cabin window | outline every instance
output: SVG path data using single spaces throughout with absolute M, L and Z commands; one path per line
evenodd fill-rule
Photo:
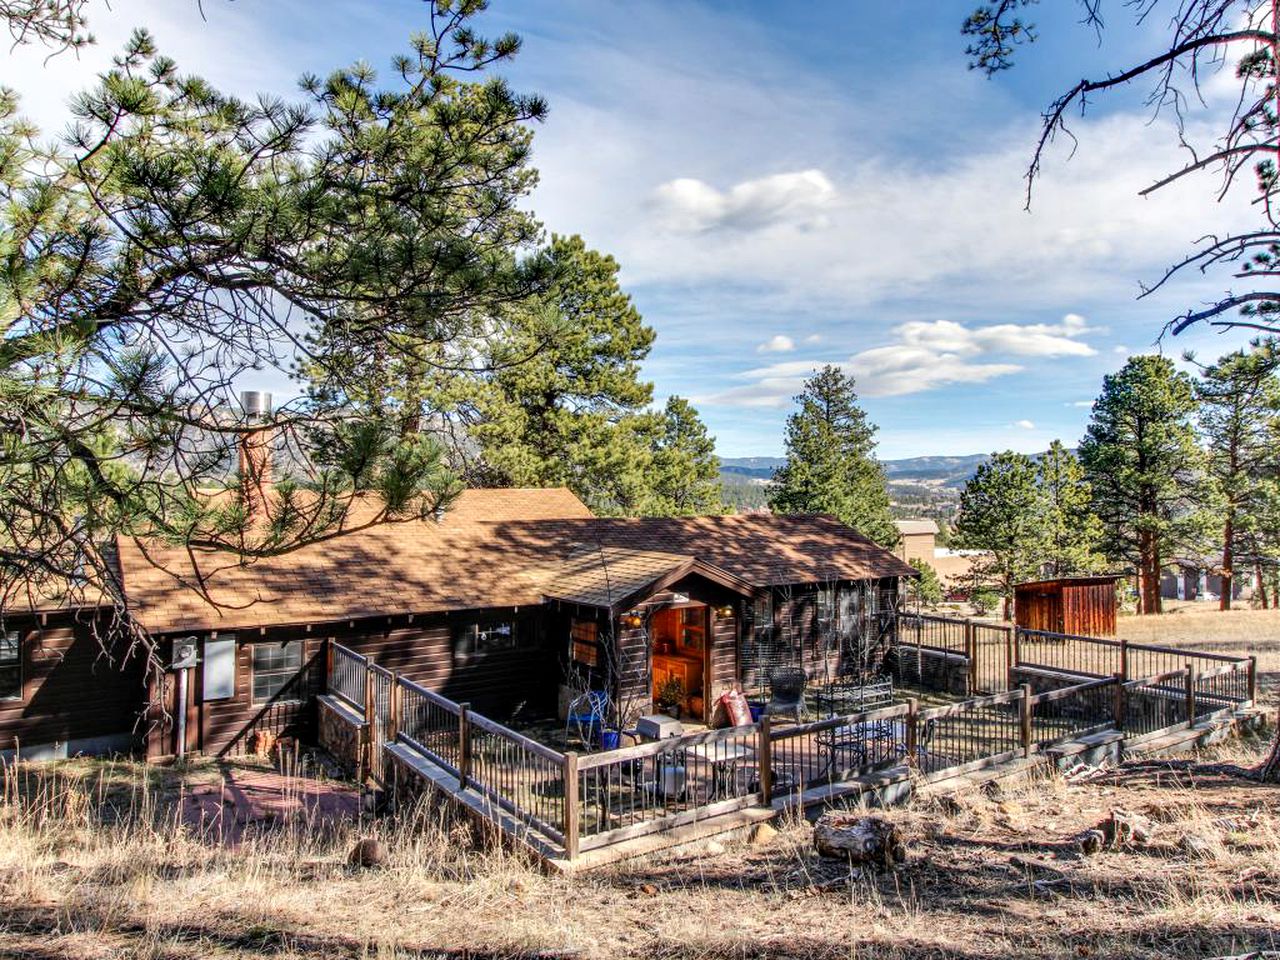
M 7 631 L 0 634 L 0 699 L 8 700 L 22 699 L 21 655 L 21 634 L 17 631 Z
M 455 635 L 455 657 L 462 660 L 518 649 L 530 641 L 524 635 L 529 632 L 521 629 L 516 621 L 511 620 L 489 621 L 465 624 L 458 629 Z
M 772 593 L 766 592 L 755 597 L 753 613 L 753 625 L 758 630 L 772 627 L 774 618 Z
M 595 621 L 574 619 L 571 623 L 571 651 L 572 659 L 575 663 L 589 667 L 597 667 L 599 663 L 598 625 Z
M 302 667 L 303 643 L 300 639 L 286 642 L 262 642 L 253 644 L 253 703 L 264 703 L 275 700 L 300 700 L 301 685 L 293 682 L 298 678 Z
M 233 698 L 235 693 L 236 653 L 236 634 L 223 634 L 206 639 L 204 646 L 202 699 L 206 702 Z

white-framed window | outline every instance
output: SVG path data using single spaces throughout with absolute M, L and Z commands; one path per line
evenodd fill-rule
M 289 684 L 299 678 L 303 665 L 303 640 L 281 641 L 253 643 L 252 668 L 252 681 L 253 703 L 259 704 L 277 700 L 287 701 L 302 699 L 302 683 L 296 683 L 288 690 Z
M 15 629 L 0 633 L 0 700 L 22 700 L 22 678 L 21 633 Z
M 532 641 L 533 631 L 524 629 L 524 625 L 515 620 L 489 620 L 464 624 L 455 630 L 454 643 L 455 658 L 462 660 L 483 657 L 520 648 Z

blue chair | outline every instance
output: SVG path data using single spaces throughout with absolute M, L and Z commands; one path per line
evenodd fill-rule
M 597 743 L 596 736 L 597 731 L 602 730 L 608 716 L 609 698 L 606 691 L 588 691 L 574 698 L 569 704 L 566 718 L 565 737 L 567 743 L 571 730 L 576 731 L 579 741 L 589 749 Z

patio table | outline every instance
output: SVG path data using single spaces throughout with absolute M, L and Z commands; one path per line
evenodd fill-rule
M 735 794 L 734 786 L 736 782 L 739 762 L 751 755 L 751 750 L 743 744 L 722 742 L 714 743 L 700 744 L 687 748 L 687 754 L 709 764 L 712 772 L 711 800 L 731 798 Z
M 826 777 L 838 768 L 843 773 L 868 764 L 868 744 L 872 747 L 870 754 L 874 763 L 887 759 L 886 752 L 891 752 L 894 759 L 901 759 L 905 754 L 905 741 L 906 723 L 901 720 L 882 720 L 844 725 L 821 731 L 814 736 L 820 751 L 827 759 L 819 777 Z M 853 762 L 837 768 L 842 758 Z

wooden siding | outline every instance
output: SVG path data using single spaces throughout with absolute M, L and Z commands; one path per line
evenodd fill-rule
M 470 612 L 466 614 L 386 617 L 317 626 L 232 631 L 237 639 L 235 695 L 225 700 L 203 700 L 203 666 L 192 671 L 187 724 L 187 749 L 214 755 L 240 755 L 251 749 L 255 732 L 263 729 L 277 736 L 313 737 L 316 719 L 313 695 L 321 690 L 326 642 L 335 641 L 370 657 L 377 664 L 501 721 L 518 711 L 546 713 L 554 709 L 559 665 L 555 651 L 549 649 L 545 615 L 540 607 L 518 612 L 509 608 Z M 302 640 L 304 668 L 270 704 L 252 703 L 253 645 L 260 642 L 279 643 Z M 455 652 L 455 634 L 463 624 L 508 619 L 515 620 L 530 646 L 464 657 Z M 166 675 L 163 699 L 153 696 L 151 734 L 147 754 L 153 758 L 174 753 L 176 685 L 172 674 Z
M 140 718 L 145 708 L 145 664 L 142 655 L 128 651 L 122 641 L 105 650 L 94 629 L 106 636 L 109 614 L 104 611 L 60 612 L 48 614 L 42 625 L 40 618 L 6 618 L 5 629 L 19 631 L 21 648 L 22 696 L 20 700 L 0 700 L 0 750 L 51 745 L 97 738 L 140 735 Z
M 1089 636 L 1113 636 L 1116 631 L 1116 591 L 1114 578 L 1088 578 L 1079 580 L 1065 579 L 1044 581 L 1017 585 L 1015 589 L 1015 617 L 1017 625 L 1025 629 Z

